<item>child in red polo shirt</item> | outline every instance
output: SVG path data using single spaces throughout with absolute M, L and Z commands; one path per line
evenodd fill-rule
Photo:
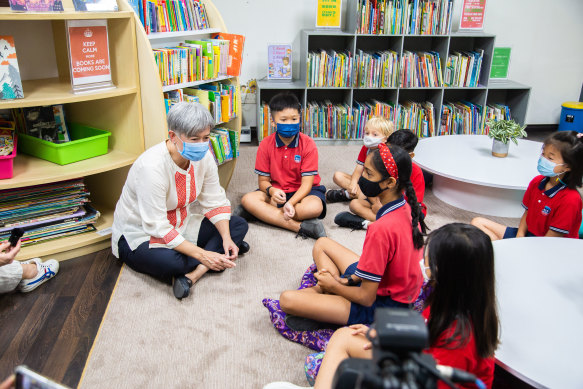
M 327 236 L 320 220 L 326 215 L 325 187 L 321 185 L 318 173 L 318 151 L 312 138 L 300 132 L 301 106 L 296 96 L 287 91 L 276 95 L 268 102 L 276 131 L 261 142 L 257 151 L 255 171 L 258 175 L 258 190 L 244 195 L 241 201 L 241 206 L 233 213 L 248 219 L 256 218 L 266 223 L 296 232 L 301 236 L 316 239 Z
M 580 195 L 576 188 L 581 187 L 583 183 L 583 135 L 573 131 L 561 131 L 553 134 L 545 140 L 542 153 L 538 163 L 538 170 L 541 175 L 535 177 L 530 183 L 523 198 L 522 205 L 525 209 L 518 228 L 508 227 L 485 218 L 480 217 L 473 219 L 471 223 L 489 235 L 492 240 L 504 239 L 517 237 L 534 236 L 564 237 L 577 239 L 582 220 L 582 213 L 583 203 Z
M 381 206 L 378 198 L 368 198 L 362 195 L 357 199 L 352 200 L 350 204 L 350 212 L 343 212 L 338 214 L 333 221 L 340 226 L 351 228 L 356 230 L 368 228 L 368 225 L 376 220 L 376 214 Z M 414 151 L 419 139 L 414 133 L 407 129 L 401 129 L 391 134 L 387 139 L 387 143 L 398 146 L 406 150 L 412 159 L 415 155 Z M 426 215 L 426 207 L 423 202 L 425 187 L 425 182 L 421 168 L 413 162 L 412 164 L 411 181 L 424 216 Z
M 280 299 L 280 306 L 287 314 L 286 323 L 291 329 L 302 330 L 313 325 L 314 321 L 338 324 L 372 323 L 375 308 L 387 306 L 406 307 L 418 297 L 423 280 L 419 263 L 422 256 L 423 237 L 419 227 L 426 228 L 420 220 L 421 210 L 410 180 L 411 170 L 411 160 L 407 152 L 399 147 L 380 144 L 378 149 L 368 155 L 365 162 L 363 175 L 359 180 L 359 186 L 363 194 L 369 197 L 378 197 L 383 205 L 377 214 L 377 220 L 367 231 L 361 256 L 330 239 L 318 239 L 313 250 L 313 257 L 318 269 L 316 276 L 318 283 L 315 287 L 283 292 Z M 407 195 L 407 202 L 403 197 L 403 190 Z
M 334 183 L 343 189 L 336 189 L 328 190 L 326 194 L 326 199 L 328 203 L 347 201 L 358 198 L 360 193 L 358 185 L 358 181 L 362 174 L 365 160 L 368 153 L 377 148 L 380 143 L 385 143 L 394 130 L 394 125 L 392 121 L 380 116 L 372 116 L 366 123 L 364 130 L 363 145 L 358 156 L 355 168 L 351 176 L 347 173 L 340 171 L 335 172 L 333 178 Z

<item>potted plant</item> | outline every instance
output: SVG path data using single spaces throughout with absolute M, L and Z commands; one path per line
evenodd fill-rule
M 508 156 L 509 142 L 511 139 L 517 146 L 518 144 L 517 139 L 528 136 L 525 130 L 526 126 L 521 126 L 513 120 L 502 120 L 496 121 L 492 119 L 487 122 L 489 129 L 488 136 L 493 139 L 492 151 L 492 155 L 501 158 Z

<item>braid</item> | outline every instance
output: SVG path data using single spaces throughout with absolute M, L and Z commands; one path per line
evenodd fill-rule
M 402 184 L 404 184 L 407 201 L 410 206 L 411 210 L 412 224 L 412 232 L 414 247 L 419 250 L 423 245 L 423 237 L 426 232 L 427 227 L 422 218 L 422 212 L 414 189 L 410 180 L 408 180 Z M 421 232 L 419 229 L 420 226 Z

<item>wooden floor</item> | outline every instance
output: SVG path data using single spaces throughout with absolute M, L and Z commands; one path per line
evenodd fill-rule
M 13 293 L 0 296 L 0 382 L 5 377 L 9 376 L 16 366 L 23 364 L 40 373 L 73 388 L 77 386 L 120 271 L 121 263 L 111 255 L 111 250 L 107 249 L 96 253 L 61 262 L 59 272 L 56 277 L 29 293 Z

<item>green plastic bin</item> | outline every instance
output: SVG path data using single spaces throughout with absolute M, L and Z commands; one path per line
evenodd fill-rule
M 67 124 L 71 141 L 58 144 L 47 141 L 21 133 L 19 133 L 19 137 L 18 148 L 20 152 L 34 156 L 60 165 L 64 165 L 106 154 L 108 150 L 108 139 L 111 134 L 110 132 L 80 124 L 72 123 Z

